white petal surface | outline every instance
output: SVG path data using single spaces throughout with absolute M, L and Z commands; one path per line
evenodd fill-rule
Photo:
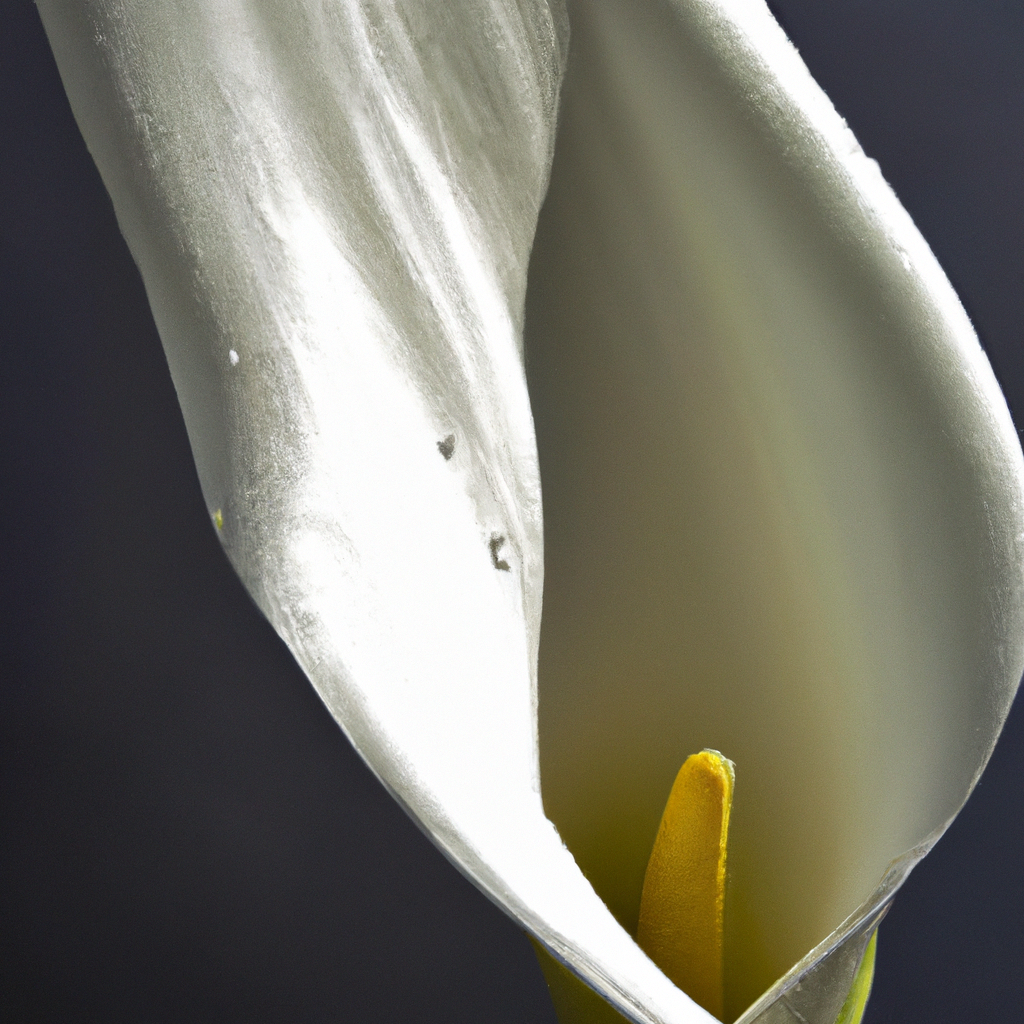
M 366 760 L 459 866 L 638 1021 L 709 1019 L 650 965 L 592 892 L 540 811 L 537 769 L 534 670 L 539 635 L 542 564 L 539 475 L 520 355 L 526 264 L 547 177 L 565 38 L 563 19 L 544 4 L 452 3 L 437 5 L 221 0 L 196 9 L 173 2 L 40 3 L 78 117 L 146 282 L 183 408 L 211 516 L 240 575 Z M 786 450 L 777 487 L 802 510 L 778 537 L 799 549 L 811 571 L 795 592 L 811 620 L 851 617 L 845 632 L 811 631 L 814 669 L 832 658 L 858 663 L 854 721 L 857 762 L 897 735 L 911 771 L 867 852 L 854 848 L 844 869 L 807 887 L 784 944 L 789 963 L 867 897 L 891 858 L 939 829 L 966 794 L 989 750 L 1020 672 L 1020 454 L 1000 397 L 964 316 L 929 252 L 760 4 L 577 2 L 570 11 L 628 125 L 650 149 L 654 198 L 688 162 L 705 163 L 707 195 L 675 193 L 662 228 L 715 230 L 697 247 L 725 318 L 729 379 L 756 399 L 746 428 L 763 434 L 767 451 Z M 955 480 L 952 518 L 928 514 L 918 543 L 942 551 L 937 576 L 907 589 L 877 582 L 915 515 Z M 804 187 L 808 223 L 759 218 L 756 177 L 767 169 Z M 868 786 L 845 787 L 837 849 L 877 807 L 864 795 L 899 776 L 883 764 Z M 892 663 L 901 643 L 855 646 L 877 629 L 893 631 L 892 611 L 907 595 L 918 645 Z M 934 438 L 932 427 L 952 439 L 922 466 L 915 448 L 888 463 L 894 438 Z M 827 236 L 824 290 L 800 277 L 815 260 L 798 250 L 816 230 Z M 908 715 L 888 718 L 891 677 L 909 675 Z M 824 715 L 804 755 L 842 738 L 837 715 Z M 856 561 L 864 549 L 877 555 L 830 578 L 834 547 Z M 875 329 L 889 315 L 899 324 L 896 355 L 876 353 L 893 339 Z M 871 422 L 878 380 L 891 382 L 882 422 Z M 750 542 L 739 519 L 726 552 L 741 559 Z M 926 480 L 906 502 L 894 484 L 919 471 Z M 580 182 L 604 167 L 581 145 Z M 639 260 L 638 290 L 658 291 L 652 267 Z M 885 506 L 886 546 L 877 547 L 879 520 L 857 515 Z M 875 504 L 851 500 L 841 481 L 872 490 Z M 752 291 L 750 265 L 781 267 Z M 901 383 L 926 375 L 906 410 Z M 823 323 L 836 344 L 815 363 Z M 862 261 L 857 287 L 836 279 Z M 894 412 L 906 412 L 903 435 L 889 431 Z M 938 596 L 914 619 L 920 590 Z M 949 537 L 963 529 L 967 546 L 956 552 Z M 775 862 L 792 848 L 771 840 Z
M 651 965 L 598 900 L 543 814 L 539 797 L 534 680 L 542 572 L 539 479 L 521 356 L 521 322 L 527 258 L 548 172 L 565 39 L 564 17 L 542 4 L 465 3 L 440 6 L 227 0 L 201 7 L 144 1 L 81 5 L 52 0 L 40 9 L 78 119 L 114 200 L 119 222 L 141 269 L 178 391 L 209 509 L 234 566 L 364 758 L 449 856 L 496 900 L 562 952 L 595 948 L 586 968 L 643 1020 L 707 1018 Z

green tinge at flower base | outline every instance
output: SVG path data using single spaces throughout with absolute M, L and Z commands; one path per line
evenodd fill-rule
M 718 751 L 707 750 L 686 759 L 672 786 L 645 875 L 636 940 L 664 972 L 700 1005 L 720 1019 L 724 1016 L 723 926 L 729 918 L 726 891 L 728 833 L 735 786 L 735 766 Z M 608 1024 L 625 1019 L 535 941 L 534 946 L 551 993 L 561 1024 Z M 878 932 L 873 930 L 834 1024 L 860 1024 L 871 991 Z M 787 996 L 769 1008 L 769 1019 L 804 1019 Z
M 693 750 L 726 750 L 742 771 L 729 842 L 730 920 L 725 921 L 725 1017 L 747 1024 L 835 1024 L 891 895 L 961 807 L 989 756 L 1024 667 L 1024 460 L 1005 404 L 964 312 L 919 233 L 759 0 L 486 0 L 215 0 L 38 0 L 69 97 L 146 286 L 183 411 L 212 525 L 239 575 L 365 760 L 450 859 L 561 962 L 636 1024 L 707 1024 L 714 1019 L 674 986 L 633 943 L 645 867 L 674 774 Z
M 534 941 L 534 945 L 561 1024 L 622 1024 L 625 1018 Z M 878 931 L 874 931 L 868 943 L 855 973 L 853 983 L 833 1024 L 861 1024 L 872 986 Z M 774 1019 L 777 1024 L 789 1024 L 801 1020 L 787 1009 L 782 1009 Z
M 877 946 L 877 930 L 872 935 L 862 959 L 849 994 L 840 1012 L 835 1024 L 861 1024 L 872 986 Z

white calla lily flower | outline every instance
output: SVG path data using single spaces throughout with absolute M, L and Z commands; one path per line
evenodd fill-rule
M 568 10 L 536 0 L 454 0 L 441 4 L 221 0 L 196 7 L 143 0 L 41 0 L 39 5 L 74 109 L 141 270 L 178 390 L 211 518 L 238 573 L 367 763 L 456 865 L 629 1020 L 687 1024 L 714 1019 L 665 977 L 633 940 L 645 865 L 673 775 L 689 752 L 716 746 L 738 764 L 730 844 L 725 1017 L 748 1024 L 834 1024 L 869 939 L 896 888 L 961 807 L 990 753 L 1024 666 L 1022 543 L 1024 461 L 1001 394 L 959 303 L 925 243 L 759 0 L 572 0 Z

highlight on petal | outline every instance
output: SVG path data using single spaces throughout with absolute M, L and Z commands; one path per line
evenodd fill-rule
M 118 220 L 142 273 L 181 403 L 210 517 L 237 572 L 365 760 L 444 852 L 493 899 L 640 1021 L 707 1019 L 649 961 L 595 895 L 542 810 L 538 772 L 535 675 L 543 575 L 539 474 L 523 365 L 521 331 L 528 256 L 549 169 L 566 41 L 564 11 L 547 3 L 471 0 L 426 6 L 347 0 L 229 0 L 193 7 L 138 0 L 44 0 L 40 9 L 73 109 L 114 202 Z
M 968 322 L 931 253 L 759 0 L 571 0 L 568 65 L 565 11 L 541 0 L 448 0 L 440 5 L 371 0 L 224 0 L 193 6 L 137 0 L 39 0 L 72 105 L 145 281 L 184 413 L 212 523 L 239 574 L 365 760 L 449 857 L 576 976 L 637 1024 L 711 1021 L 634 943 L 645 869 L 675 771 L 693 749 L 725 749 L 745 773 L 732 810 L 724 935 L 724 1019 L 835 1024 L 891 894 L 960 807 L 986 761 L 1022 671 L 1022 457 L 1007 411 Z

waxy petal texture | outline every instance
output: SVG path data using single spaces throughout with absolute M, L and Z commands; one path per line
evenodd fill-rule
M 111 194 L 120 223 L 143 276 L 179 394 L 209 511 L 237 571 L 366 761 L 447 855 L 499 903 L 643 1020 L 707 1019 L 642 954 L 582 877 L 541 808 L 537 765 L 535 675 L 542 569 L 539 479 L 519 340 L 527 261 L 548 172 L 565 44 L 564 15 L 542 3 L 413 5 L 226 0 L 201 7 L 144 0 L 82 4 L 52 0 L 40 10 L 78 120 Z
M 580 46 L 573 50 L 554 175 L 527 297 L 527 267 L 551 165 L 569 29 L 564 11 L 541 1 L 455 0 L 434 4 L 313 0 L 216 0 L 199 6 L 160 0 L 41 0 L 40 7 L 71 101 L 147 287 L 181 402 L 211 518 L 237 571 L 363 757 L 442 849 L 478 885 L 635 1022 L 711 1020 L 663 976 L 628 937 L 628 920 L 586 844 L 590 798 L 564 811 L 574 780 L 563 769 L 576 736 L 548 761 L 544 716 L 592 698 L 558 673 L 576 631 L 565 567 L 614 566 L 630 544 L 588 535 L 586 509 L 618 511 L 616 489 L 633 481 L 611 468 L 609 492 L 569 491 L 608 426 L 658 424 L 644 453 L 691 452 L 645 475 L 672 494 L 711 482 L 705 553 L 740 560 L 758 545 L 724 511 L 743 500 L 742 476 L 732 464 L 747 428 L 765 439 L 765 478 L 783 467 L 776 498 L 795 503 L 767 563 L 790 544 L 806 585 L 780 595 L 762 572 L 750 604 L 800 599 L 786 626 L 825 622 L 801 653 L 770 665 L 768 689 L 811 716 L 804 760 L 844 737 L 828 701 L 851 709 L 851 747 L 862 755 L 925 707 L 931 716 L 905 736 L 912 777 L 890 809 L 881 840 L 817 877 L 792 851 L 763 803 L 762 919 L 786 898 L 782 968 L 816 947 L 741 1018 L 784 1021 L 791 1005 L 811 1024 L 830 1024 L 881 909 L 910 866 L 960 806 L 988 755 L 1023 665 L 1020 451 L 1002 399 L 961 308 L 923 241 L 759 2 L 576 0 L 568 10 Z M 692 354 L 721 358 L 728 399 L 707 417 L 665 425 L 662 403 Z M 824 772 L 841 784 L 810 808 L 836 841 L 875 827 L 870 796 L 889 776 L 849 783 L 845 762 Z M 619 920 L 592 889 L 541 808 L 536 734 L 543 555 L 540 480 L 530 401 L 540 430 L 551 590 L 546 596 L 541 688 L 545 800 L 565 839 Z M 825 643 L 844 606 L 853 624 L 840 638 L 835 696 L 800 704 L 831 655 Z M 628 761 L 605 764 L 647 815 L 665 765 L 634 772 Z M 591 349 L 574 340 L 610 281 L 635 299 L 596 321 Z M 644 323 L 661 363 L 613 346 L 616 322 Z M 907 549 L 910 585 L 888 581 L 877 609 L 870 568 Z M 638 665 L 619 693 L 648 709 L 659 680 Z M 756 860 L 758 828 L 744 824 L 737 804 L 738 863 Z M 687 334 L 677 312 L 689 280 L 705 289 Z M 870 639 L 901 608 L 911 645 Z M 616 583 L 582 595 L 634 614 Z M 757 396 L 750 422 L 735 423 L 735 397 Z M 636 225 L 649 222 L 664 245 L 652 255 Z M 693 746 L 719 745 L 744 768 L 742 753 L 709 735 Z M 775 686 L 787 664 L 801 668 L 789 691 Z M 609 151 L 631 168 L 624 182 L 610 173 Z M 523 367 L 524 302 L 531 374 L 529 397 Z M 595 431 L 558 449 L 590 415 Z M 752 999 L 775 973 L 751 973 Z M 765 492 L 753 495 L 756 522 L 765 522 Z M 626 573 L 653 596 L 639 562 Z M 580 622 L 604 628 L 583 600 Z M 890 530 L 878 547 L 879 507 Z M 760 757 L 750 726 L 740 738 Z M 656 736 L 650 750 L 675 757 Z

